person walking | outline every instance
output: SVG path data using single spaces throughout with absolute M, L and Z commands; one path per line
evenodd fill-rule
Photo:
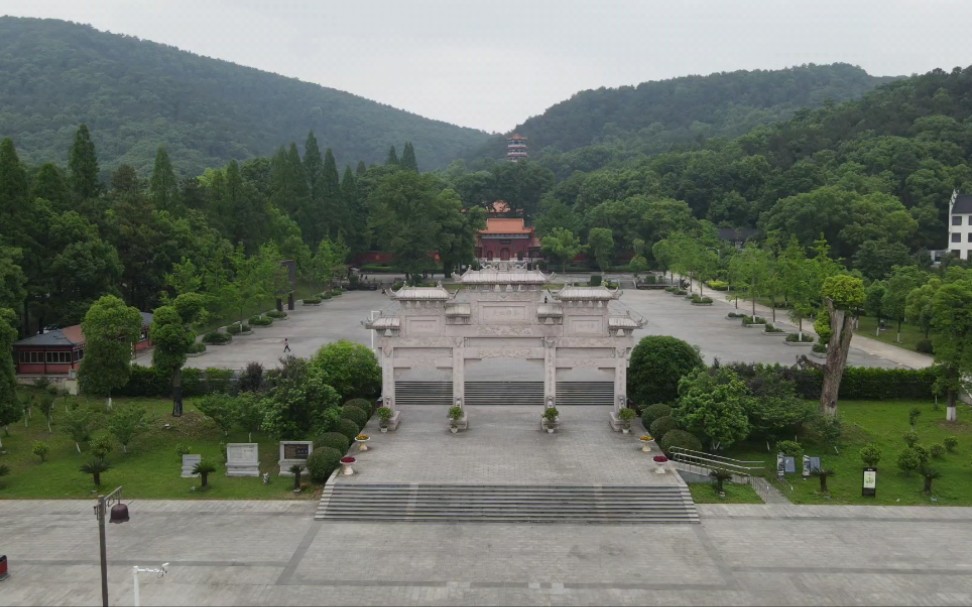
M 289 353 L 291 350 L 289 343 L 288 338 L 284 338 L 284 353 Z

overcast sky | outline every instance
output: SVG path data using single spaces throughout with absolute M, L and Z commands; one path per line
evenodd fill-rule
M 775 69 L 807 63 L 845 62 L 861 66 L 873 75 L 905 75 L 972 64 L 972 0 L 234 0 L 0 0 L 0 14 L 55 18 L 89 24 L 100 30 L 126 34 L 353 93 L 431 118 L 494 132 L 505 132 L 583 89 L 628 85 L 686 75 L 745 69 Z

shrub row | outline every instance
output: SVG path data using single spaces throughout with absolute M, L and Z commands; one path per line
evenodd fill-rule
M 932 396 L 935 371 L 931 368 L 914 370 L 910 369 L 891 369 L 860 367 L 845 367 L 838 396 L 843 399 L 856 400 L 926 399 Z M 822 386 L 822 372 L 815 369 L 802 369 L 794 367 L 783 367 L 782 372 L 784 378 L 793 380 L 798 396 L 807 399 L 818 399 Z M 755 376 L 757 365 L 737 363 L 730 366 L 744 377 L 749 378 Z
M 193 368 L 182 368 L 182 383 L 183 397 L 199 396 L 216 392 L 229 392 L 235 380 L 235 373 L 231 370 L 215 368 L 208 368 L 204 370 Z M 142 397 L 168 397 L 171 393 L 171 378 L 158 372 L 152 367 L 133 365 L 128 383 L 116 392 L 119 396 Z

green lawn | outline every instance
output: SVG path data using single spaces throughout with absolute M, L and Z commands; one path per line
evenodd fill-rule
M 873 317 L 860 316 L 858 328 L 854 333 L 914 351 L 916 350 L 916 344 L 925 337 L 922 332 L 918 327 L 903 323 L 901 329 L 901 339 L 900 344 L 897 340 L 897 323 L 892 321 L 885 321 L 886 328 L 876 335 L 877 320 Z
M 720 497 L 716 491 L 714 483 L 693 483 L 688 485 L 690 491 L 693 499 L 697 503 L 740 504 L 753 503 L 760 504 L 764 502 L 757 493 L 749 485 L 739 484 L 734 484 L 726 482 L 724 486 L 725 497 Z
M 959 421 L 952 423 L 945 422 L 945 407 L 935 410 L 932 402 L 896 401 L 842 401 L 839 406 L 840 416 L 843 422 L 843 435 L 838 453 L 809 433 L 799 438 L 806 454 L 821 457 L 823 468 L 835 468 L 836 474 L 828 480 L 829 495 L 820 494 L 818 480 L 812 477 L 804 481 L 799 474 L 801 467 L 797 462 L 798 474 L 786 476 L 783 482 L 775 481 L 775 453 L 768 453 L 765 443 L 747 443 L 732 446 L 724 455 L 743 460 L 761 460 L 766 462 L 766 476 L 795 503 L 818 504 L 847 504 L 916 505 L 931 504 L 972 506 L 972 425 L 968 407 L 959 408 Z M 897 468 L 898 455 L 907 447 L 902 436 L 910 429 L 908 421 L 909 410 L 916 406 L 922 411 L 915 427 L 923 446 L 941 443 L 946 436 L 953 435 L 959 439 L 955 453 L 948 453 L 940 460 L 931 460 L 932 465 L 941 472 L 941 477 L 934 481 L 932 496 L 927 496 L 922 492 L 923 478 L 917 473 L 906 474 Z M 869 441 L 881 448 L 876 497 L 862 497 L 861 490 L 863 465 L 858 450 Z
M 271 472 L 272 483 L 264 486 L 259 478 L 226 478 L 220 442 L 248 442 L 246 433 L 234 432 L 224 439 L 211 421 L 198 413 L 191 399 L 186 400 L 182 418 L 171 418 L 171 401 L 139 398 L 114 399 L 115 408 L 135 404 L 146 407 L 150 429 L 136 438 L 126 455 L 117 443 L 108 458 L 112 467 L 102 475 L 100 492 L 105 493 L 122 484 L 127 499 L 163 499 L 182 498 L 209 499 L 311 499 L 315 492 L 312 485 L 299 494 L 293 494 L 293 478 L 277 476 L 278 442 L 255 433 L 252 440 L 259 443 L 260 470 Z M 53 433 L 49 433 L 42 415 L 36 409 L 27 429 L 22 422 L 10 426 L 10 436 L 2 436 L 4 455 L 0 455 L 0 464 L 10 467 L 10 473 L 0 478 L 0 498 L 87 498 L 99 493 L 90 475 L 80 472 L 78 468 L 92 458 L 83 444 L 79 455 L 71 438 L 57 427 L 58 414 L 65 406 L 59 401 L 54 416 Z M 175 450 L 181 443 L 217 466 L 217 471 L 209 475 L 209 488 L 201 491 L 199 478 L 181 478 L 181 458 Z M 34 441 L 45 441 L 51 448 L 45 463 L 31 452 Z M 104 412 L 104 399 L 68 398 L 100 412 Z M 104 434 L 104 430 L 97 430 L 94 437 Z

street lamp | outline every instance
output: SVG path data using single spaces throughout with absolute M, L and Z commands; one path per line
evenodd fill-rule
M 168 567 L 169 563 L 163 563 L 160 568 L 146 568 L 135 566 L 133 566 L 132 574 L 133 578 L 134 599 L 133 603 L 134 607 L 140 607 L 140 591 L 138 575 L 140 573 L 154 573 L 160 578 L 165 577 L 168 571 Z
M 128 507 L 121 503 L 121 497 L 122 487 L 120 486 L 109 494 L 98 496 L 98 503 L 94 508 L 94 512 L 99 524 L 100 555 L 101 573 L 102 597 L 103 607 L 108 607 L 107 562 L 105 526 L 105 521 L 109 506 L 111 507 L 110 512 L 109 523 L 123 523 L 129 521 Z

